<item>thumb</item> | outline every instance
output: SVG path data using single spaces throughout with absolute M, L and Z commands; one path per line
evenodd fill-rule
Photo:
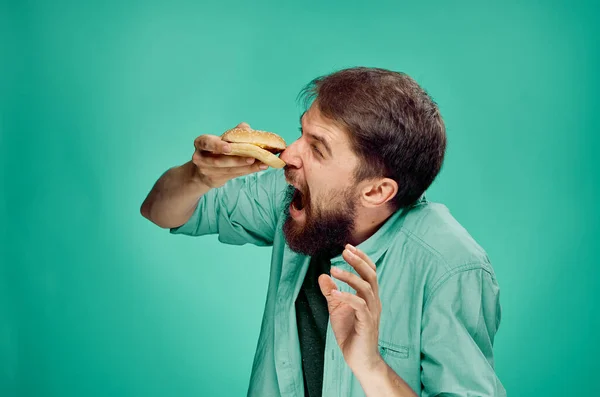
M 342 301 L 335 297 L 330 293 L 334 290 L 338 290 L 337 286 L 330 276 L 323 273 L 318 279 L 318 281 L 321 291 L 325 297 L 327 301 L 328 305 L 328 309 L 330 313 L 337 308 L 338 308 Z
M 318 279 L 318 282 L 322 293 L 330 304 L 335 298 L 332 296 L 331 292 L 338 289 L 335 283 L 330 276 L 326 274 L 322 274 Z

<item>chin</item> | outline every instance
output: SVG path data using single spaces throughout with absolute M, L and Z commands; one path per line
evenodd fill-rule
M 307 212 L 298 218 L 292 217 L 289 213 L 289 205 L 287 215 L 283 227 L 283 231 L 286 242 L 292 251 L 308 256 L 321 255 L 332 257 L 341 254 L 344 246 L 349 240 L 351 233 L 354 228 L 354 214 L 351 208 L 345 211 L 339 208 L 335 210 L 328 211 L 324 214 L 310 214 L 310 208 L 303 209 Z

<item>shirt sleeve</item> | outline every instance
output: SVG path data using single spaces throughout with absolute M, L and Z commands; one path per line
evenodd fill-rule
M 507 395 L 495 372 L 493 352 L 494 338 L 499 326 L 501 317 L 501 309 L 499 301 L 499 289 L 496 279 L 486 268 L 479 268 L 459 271 L 451 275 L 439 284 L 425 304 L 422 323 L 422 368 L 421 379 L 423 386 L 422 397 L 444 396 L 448 395 L 465 397 L 470 396 L 493 397 Z
M 220 242 L 235 245 L 242 245 L 248 243 L 260 246 L 268 246 L 272 245 L 285 191 L 286 183 L 281 169 L 270 169 L 263 171 L 232 179 L 219 188 L 211 189 L 201 197 L 193 214 L 187 222 L 181 226 L 170 229 L 170 233 L 192 236 L 199 236 L 211 234 L 217 234 Z

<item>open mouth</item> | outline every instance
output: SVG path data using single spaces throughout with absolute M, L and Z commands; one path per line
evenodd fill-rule
M 301 222 L 305 221 L 306 216 L 305 211 L 306 201 L 306 196 L 296 188 L 294 191 L 291 203 L 290 202 L 289 211 L 291 217 Z
M 304 196 L 298 189 L 294 189 L 294 194 L 292 200 L 292 204 L 294 208 L 300 211 L 303 210 L 304 206 Z

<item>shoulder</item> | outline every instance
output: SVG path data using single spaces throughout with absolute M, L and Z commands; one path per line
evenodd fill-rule
M 400 232 L 420 250 L 425 251 L 440 261 L 448 271 L 471 263 L 479 263 L 486 265 L 490 263 L 486 251 L 473 237 L 454 217 L 446 206 L 440 203 L 424 201 L 408 210 L 401 225 Z
M 445 205 L 423 199 L 418 204 L 407 210 L 396 230 L 394 247 L 399 248 L 410 254 L 411 261 L 406 265 L 416 267 L 413 269 L 426 278 L 425 283 L 429 292 L 458 273 L 481 270 L 488 274 L 490 278 L 495 279 L 493 267 L 486 251 L 473 237 L 454 217 Z

